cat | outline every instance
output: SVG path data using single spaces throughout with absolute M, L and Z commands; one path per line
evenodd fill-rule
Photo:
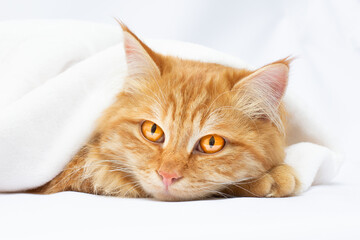
M 48 194 L 63 191 L 74 191 L 122 197 L 151 197 L 159 200 L 174 201 L 201 199 L 212 197 L 246 196 L 259 197 L 282 197 L 295 195 L 299 186 L 299 182 L 293 169 L 284 163 L 286 130 L 286 112 L 282 99 L 287 86 L 290 58 L 277 61 L 255 70 L 233 68 L 217 64 L 188 60 L 156 53 L 145 44 L 125 25 L 120 23 L 124 33 L 124 45 L 128 74 L 123 87 L 116 100 L 101 116 L 95 131 L 87 144 L 80 150 L 59 175 L 49 182 L 31 192 Z

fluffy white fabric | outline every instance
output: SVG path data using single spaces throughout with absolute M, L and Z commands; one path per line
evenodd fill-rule
M 126 72 L 126 66 L 122 41 L 122 32 L 119 27 L 113 27 L 81 22 L 55 21 L 34 21 L 32 22 L 1 22 L 0 27 L 0 94 L 0 191 L 17 191 L 37 187 L 49 181 L 57 175 L 86 141 L 93 130 L 97 119 L 106 108 L 110 105 L 121 88 Z M 302 183 L 301 192 L 307 190 L 312 183 L 327 183 L 335 176 L 340 165 L 340 157 L 326 146 L 326 142 L 332 142 L 324 135 L 319 135 L 319 127 L 315 126 L 306 114 L 306 109 L 300 109 L 294 97 L 288 107 L 293 116 L 290 121 L 289 134 L 291 146 L 287 150 L 286 162 L 295 168 Z M 185 58 L 218 63 L 236 67 L 247 67 L 241 60 L 204 47 L 192 44 L 172 41 L 157 40 L 146 42 L 156 51 Z M 307 140 L 313 143 L 296 143 Z M 315 145 L 319 142 L 325 146 Z

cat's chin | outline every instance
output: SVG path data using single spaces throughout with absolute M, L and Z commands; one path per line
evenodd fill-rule
M 150 195 L 152 195 L 154 199 L 162 201 L 186 201 L 202 199 L 204 197 L 202 196 L 198 196 L 183 194 L 185 193 L 180 194 L 173 191 L 167 191 L 163 190 L 165 191 L 159 191 Z
M 156 193 L 158 194 L 153 194 L 154 199 L 162 201 L 183 201 L 187 199 L 183 199 L 177 196 L 169 194 L 170 193 Z

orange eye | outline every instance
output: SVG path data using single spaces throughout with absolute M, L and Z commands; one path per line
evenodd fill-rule
M 163 131 L 158 125 L 153 122 L 149 121 L 144 121 L 141 127 L 142 135 L 143 133 L 144 137 L 151 141 L 156 142 L 160 140 L 163 136 L 164 135 Z
M 215 153 L 219 151 L 223 148 L 225 144 L 225 140 L 221 137 L 217 135 L 209 135 L 202 137 L 199 144 L 203 152 L 208 153 Z

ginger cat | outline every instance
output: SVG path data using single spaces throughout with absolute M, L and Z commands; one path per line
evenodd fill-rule
M 121 24 L 124 34 L 124 45 L 128 70 L 128 75 L 122 90 L 118 95 L 115 103 L 104 112 L 93 135 L 89 141 L 77 154 L 60 174 L 47 184 L 31 192 L 52 193 L 63 191 L 75 191 L 123 197 L 151 197 L 161 200 L 184 200 L 201 199 L 213 196 L 237 196 L 280 197 L 294 195 L 299 187 L 299 183 L 291 167 L 284 164 L 285 132 L 285 120 L 286 114 L 282 100 L 288 82 L 289 59 L 284 59 L 267 65 L 255 71 L 244 69 L 237 69 L 216 64 L 181 59 L 156 53 L 147 46 L 132 32 L 125 25 Z

